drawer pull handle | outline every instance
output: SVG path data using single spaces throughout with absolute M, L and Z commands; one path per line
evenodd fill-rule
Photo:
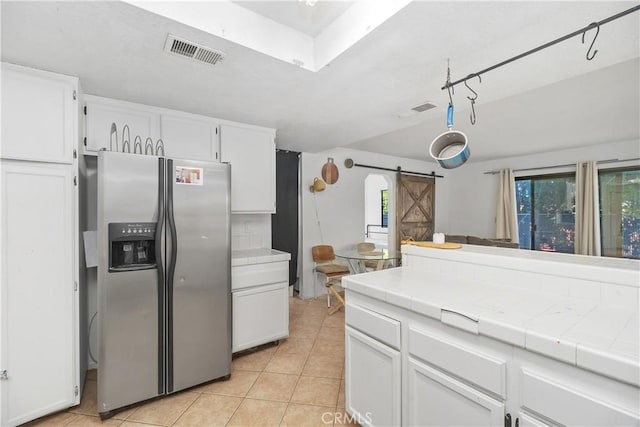
M 478 323 L 478 319 L 471 317 L 462 313 L 457 312 L 452 310 L 446 309 L 442 308 L 444 309 L 441 309 L 441 312 L 445 312 L 457 315 L 465 318 L 473 322 Z

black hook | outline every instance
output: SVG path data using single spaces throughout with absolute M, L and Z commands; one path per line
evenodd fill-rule
M 470 74 L 464 81 L 465 86 L 472 92 L 474 96 L 473 97 L 467 96 L 467 97 L 471 102 L 471 106 L 470 121 L 472 125 L 475 125 L 476 121 L 476 115 L 474 106 L 478 96 L 477 92 L 472 89 L 468 84 L 467 81 L 472 78 L 477 77 L 478 77 L 480 84 L 481 82 L 481 76 L 478 74 Z
M 598 51 L 597 49 L 594 50 L 591 56 L 589 56 L 589 52 L 590 53 L 599 34 L 599 24 L 596 22 L 592 22 L 584 31 L 582 35 L 582 44 L 586 43 L 585 42 L 585 38 L 586 32 L 592 28 L 596 28 L 596 33 L 587 52 L 586 57 L 587 60 L 591 60 L 594 58 Z

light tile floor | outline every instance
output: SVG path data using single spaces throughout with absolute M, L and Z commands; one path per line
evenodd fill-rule
M 124 411 L 105 421 L 99 419 L 96 406 L 96 371 L 89 371 L 80 406 L 31 422 L 27 426 L 80 426 L 103 425 L 128 427 L 161 426 L 328 426 L 350 425 L 344 412 L 344 308 L 331 316 L 327 316 L 326 297 L 310 300 L 303 300 L 293 297 L 290 301 L 290 338 L 280 341 L 278 346 L 267 346 L 233 358 L 231 380 L 210 383 Z

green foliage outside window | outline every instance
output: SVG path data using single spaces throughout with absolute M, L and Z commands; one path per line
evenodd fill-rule
M 575 215 L 575 175 L 558 175 L 520 178 L 516 180 L 516 199 L 520 248 L 525 249 L 574 253 Z M 640 258 L 640 169 L 627 169 L 625 170 L 605 170 L 599 172 L 599 192 L 601 241 L 602 255 L 629 258 Z
M 615 170 L 600 172 L 599 177 L 602 254 L 606 256 L 611 256 L 631 258 L 640 258 L 640 170 Z
M 388 190 L 381 190 L 381 226 L 384 227 L 388 227 Z

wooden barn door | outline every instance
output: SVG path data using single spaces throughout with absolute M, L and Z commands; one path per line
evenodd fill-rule
M 400 248 L 401 241 L 410 238 L 416 241 L 431 240 L 434 230 L 435 183 L 435 178 L 398 174 L 397 187 L 396 219 L 397 223 L 397 248 Z

